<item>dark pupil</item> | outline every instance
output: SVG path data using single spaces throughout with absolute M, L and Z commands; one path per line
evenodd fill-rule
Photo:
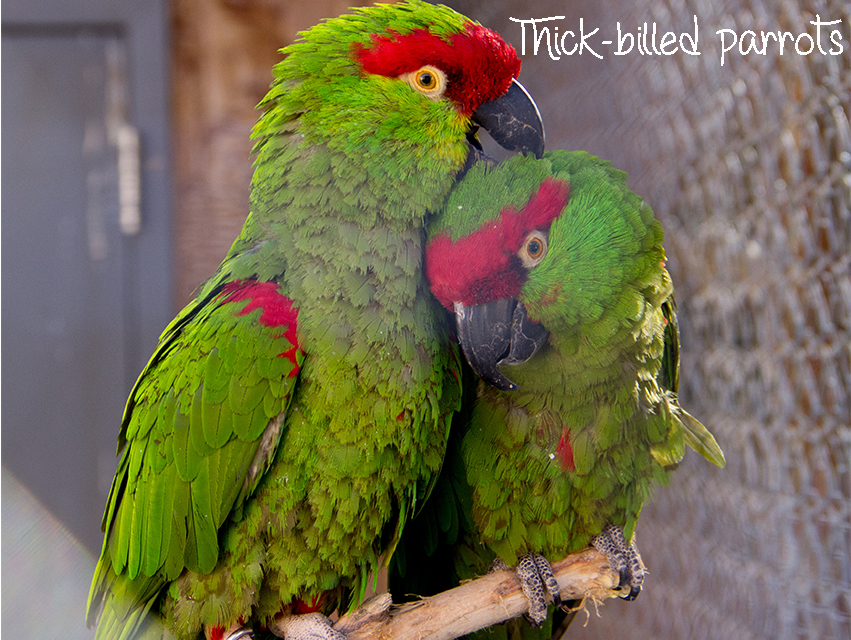
M 425 87 L 428 88 L 433 85 L 433 78 L 431 74 L 427 72 L 425 72 L 420 75 L 420 84 Z
M 541 249 L 541 245 L 538 240 L 533 240 L 529 242 L 527 248 L 528 252 L 532 257 L 536 257 L 540 253 Z

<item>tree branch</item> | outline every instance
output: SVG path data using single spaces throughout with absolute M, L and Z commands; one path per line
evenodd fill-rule
M 528 604 L 513 571 L 500 571 L 477 579 L 445 592 L 410 603 L 391 608 L 391 596 L 386 593 L 375 596 L 350 615 L 340 618 L 333 628 L 347 635 L 348 640 L 450 640 L 516 617 L 526 612 Z M 609 566 L 606 557 L 593 549 L 587 549 L 552 565 L 563 600 L 590 598 L 595 601 L 618 596 L 619 592 L 614 590 L 619 578 Z

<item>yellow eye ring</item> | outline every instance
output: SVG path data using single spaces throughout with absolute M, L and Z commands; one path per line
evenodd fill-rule
M 431 65 L 424 65 L 415 71 L 402 74 L 401 78 L 405 80 L 411 87 L 428 98 L 436 100 L 442 96 L 446 87 L 446 75 L 439 69 Z
M 526 269 L 530 269 L 536 266 L 545 258 L 548 249 L 547 236 L 545 233 L 538 230 L 534 230 L 527 235 L 518 254 L 522 264 Z
M 529 240 L 526 246 L 526 252 L 529 257 L 533 259 L 539 259 L 543 255 L 545 250 L 544 243 L 537 238 L 533 238 Z
M 418 88 L 424 91 L 432 91 L 436 89 L 438 84 L 438 79 L 429 69 L 424 69 L 417 72 L 414 78 Z

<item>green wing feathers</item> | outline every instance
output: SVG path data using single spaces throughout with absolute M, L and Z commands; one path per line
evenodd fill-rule
M 128 609 L 152 598 L 166 582 L 173 580 L 186 568 L 205 574 L 213 569 L 219 558 L 218 530 L 230 514 L 250 496 L 271 461 L 280 438 L 287 404 L 303 358 L 294 338 L 297 313 L 275 283 L 246 280 L 222 284 L 184 310 L 163 333 L 158 348 L 133 389 L 125 411 L 120 441 L 123 453 L 109 496 L 103 522 L 105 542 L 89 596 L 88 618 L 93 622 L 105 593 Z
M 671 411 L 671 420 L 678 432 L 676 440 L 683 440 L 685 444 L 714 464 L 721 468 L 725 466 L 725 457 L 715 438 L 704 425 L 675 403 Z M 664 335 L 665 342 L 661 367 L 658 377 L 659 385 L 674 394 L 678 394 L 679 374 L 679 332 L 676 301 L 673 294 L 660 306 L 666 323 Z M 653 453 L 661 465 L 672 464 L 671 460 L 659 455 L 659 450 L 654 448 Z

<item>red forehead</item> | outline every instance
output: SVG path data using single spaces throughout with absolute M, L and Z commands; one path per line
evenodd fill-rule
M 568 201 L 569 185 L 566 181 L 547 178 L 519 212 L 509 206 L 502 210 L 497 218 L 486 222 L 474 232 L 453 242 L 449 236 L 443 233 L 433 237 L 426 247 L 425 270 L 432 292 L 445 307 L 451 310 L 454 302 L 461 302 L 467 306 L 517 296 L 526 278 L 526 271 L 521 265 L 517 254 L 525 238 L 531 231 L 548 229 L 554 219 L 560 215 Z
M 392 77 L 416 70 L 426 64 L 435 66 L 446 74 L 448 83 L 445 95 L 459 105 L 461 112 L 469 116 L 480 104 L 494 99 L 507 91 L 513 79 L 519 74 L 521 63 L 513 47 L 502 40 L 498 34 L 480 25 L 469 22 L 464 32 L 451 35 L 448 40 L 432 34 L 426 29 L 418 29 L 406 35 L 391 32 L 387 35 L 373 35 L 371 46 L 357 46 L 355 55 L 364 72 Z

